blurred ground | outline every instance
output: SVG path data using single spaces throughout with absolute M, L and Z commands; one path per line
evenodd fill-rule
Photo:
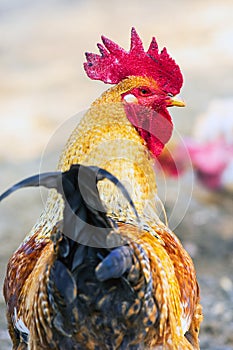
M 66 135 L 76 119 L 70 117 L 83 110 L 107 87 L 103 83 L 90 81 L 85 75 L 82 66 L 85 51 L 93 51 L 102 33 L 108 36 L 124 47 L 129 48 L 130 27 L 135 26 L 147 47 L 152 35 L 156 36 L 161 49 L 165 45 L 181 67 L 185 78 L 185 83 L 182 94 L 188 106 L 184 109 L 171 110 L 179 134 L 190 134 L 196 117 L 207 109 L 208 104 L 215 98 L 230 97 L 233 89 L 233 82 L 231 74 L 233 67 L 233 2 L 225 0 L 221 1 L 160 1 L 150 0 L 142 2 L 120 0 L 116 2 L 104 0 L 97 1 L 53 0 L 37 2 L 28 0 L 14 1 L 0 0 L 0 137 L 1 141 L 0 154 L 0 192 L 7 187 L 21 178 L 37 172 L 41 169 L 54 170 L 59 152 L 67 137 Z M 179 192 L 179 206 L 174 204 L 177 184 L 171 181 L 166 183 L 167 191 L 166 205 L 169 213 L 176 206 L 169 223 L 176 231 L 195 261 L 200 282 L 205 316 L 201 333 L 201 349 L 226 350 L 233 349 L 233 283 L 232 279 L 233 257 L 233 239 L 232 200 L 230 196 L 218 195 L 209 195 L 195 182 L 190 205 L 188 205 L 191 194 L 190 186 L 192 182 L 188 176 L 182 180 Z M 39 190 L 25 190 L 16 194 L 1 204 L 0 217 L 0 263 L 1 285 L 9 257 L 35 222 L 43 207 L 43 202 Z M 10 343 L 6 329 L 3 298 L 1 294 L 0 336 L 1 350 L 10 350 Z

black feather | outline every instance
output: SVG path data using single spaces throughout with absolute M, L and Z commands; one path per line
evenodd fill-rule
M 0 196 L 0 201 L 1 201 L 7 197 L 12 193 L 19 189 L 29 187 L 33 187 L 44 186 L 47 188 L 56 188 L 57 186 L 57 178 L 62 174 L 58 172 L 48 172 L 50 173 L 46 173 L 34 175 L 21 181 L 17 183 L 7 190 L 1 195 Z
M 97 187 L 97 183 L 105 178 L 114 183 L 121 191 L 130 205 L 139 223 L 139 218 L 135 207 L 127 190 L 117 178 L 105 170 L 97 167 L 88 167 L 77 164 L 72 166 L 67 172 L 53 172 L 38 174 L 23 180 L 16 184 L 6 191 L 0 197 L 0 201 L 15 191 L 21 188 L 40 186 L 48 188 L 55 188 L 62 196 L 65 202 L 63 226 L 63 233 L 73 240 L 90 246 L 103 247 L 107 247 L 108 244 L 106 238 L 111 230 L 115 228 L 115 223 L 107 217 L 105 209 L 100 199 Z

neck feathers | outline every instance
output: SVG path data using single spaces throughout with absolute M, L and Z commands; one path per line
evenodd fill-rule
M 127 118 L 123 104 L 119 102 L 115 103 L 101 103 L 101 98 L 93 104 L 72 134 L 61 157 L 59 164 L 59 169 L 65 171 L 69 169 L 72 164 L 79 163 L 85 165 L 92 165 L 100 167 L 110 172 L 118 178 L 127 188 L 138 211 L 143 211 L 147 201 L 153 201 L 156 194 L 156 185 L 154 169 L 154 161 L 150 154 L 144 141 Z M 118 200 L 118 195 L 111 184 L 107 184 L 103 181 L 100 185 L 100 191 L 102 199 L 110 205 Z M 106 101 L 106 93 L 102 99 Z

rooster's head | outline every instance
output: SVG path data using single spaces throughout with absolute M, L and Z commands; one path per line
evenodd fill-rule
M 131 46 L 129 52 L 126 51 L 118 45 L 105 37 L 102 37 L 103 44 L 98 44 L 101 55 L 90 53 L 86 53 L 87 62 L 84 63 L 84 68 L 87 74 L 91 79 L 98 80 L 111 84 L 118 84 L 103 95 L 105 103 L 118 102 L 123 102 L 125 107 L 126 114 L 129 120 L 134 126 L 142 137 L 146 142 L 148 147 L 154 156 L 158 156 L 161 152 L 166 142 L 170 139 L 173 128 L 171 118 L 166 107 L 175 106 L 184 106 L 183 102 L 175 99 L 175 97 L 180 91 L 183 82 L 183 78 L 179 67 L 167 52 L 166 48 L 159 52 L 157 43 L 155 38 L 153 37 L 148 50 L 144 50 L 142 42 L 135 29 L 132 27 L 131 36 Z

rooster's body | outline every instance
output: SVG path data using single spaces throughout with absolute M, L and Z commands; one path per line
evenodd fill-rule
M 88 61 L 85 68 L 90 77 L 117 84 L 95 101 L 71 136 L 59 162 L 59 169 L 69 177 L 72 172 L 72 164 L 101 167 L 115 176 L 127 187 L 133 202 L 122 197 L 116 184 L 105 180 L 98 184 L 99 198 L 97 194 L 93 200 L 94 206 L 102 201 L 106 209 L 102 210 L 102 216 L 94 210 L 85 217 L 89 224 L 83 226 L 72 221 L 67 230 L 67 205 L 62 196 L 53 190 L 50 195 L 44 212 L 30 234 L 15 253 L 9 262 L 4 288 L 10 332 L 15 349 L 55 349 L 59 350 L 66 349 L 199 349 L 198 336 L 201 319 L 201 307 L 199 303 L 199 291 L 193 263 L 177 238 L 158 218 L 154 166 L 154 157 L 158 156 L 171 135 L 172 123 L 166 108 L 172 105 L 183 105 L 169 96 L 178 93 L 182 83 L 182 77 L 178 67 L 164 49 L 159 56 L 154 38 L 147 53 L 142 52 L 142 44 L 134 29 L 132 35 L 131 50 L 127 57 L 134 62 L 136 57 L 150 59 L 156 67 L 154 74 L 141 73 L 140 69 L 124 72 L 126 52 L 107 39 L 103 39 L 108 50 L 99 45 L 102 56 L 87 54 Z M 76 200 L 83 193 L 79 187 L 74 191 L 64 187 L 64 194 L 72 210 L 77 213 L 87 212 L 85 201 Z M 101 243 L 101 236 L 92 244 L 97 232 L 89 227 L 98 226 L 101 217 L 101 227 L 107 228 L 103 234 L 105 244 Z M 121 67 L 117 74 L 111 66 L 120 63 Z M 116 237 L 120 238 L 120 243 L 107 245 Z M 166 67 L 175 75 L 167 79 Z M 135 206 L 140 223 L 132 210 L 132 202 Z M 86 196 L 92 198 L 92 192 L 87 189 Z M 99 69 L 101 58 L 105 68 Z M 112 63 L 114 54 L 118 58 Z M 71 184 L 76 181 L 73 176 Z M 111 64 L 107 66 L 107 58 Z M 146 67 L 151 64 L 149 60 Z

